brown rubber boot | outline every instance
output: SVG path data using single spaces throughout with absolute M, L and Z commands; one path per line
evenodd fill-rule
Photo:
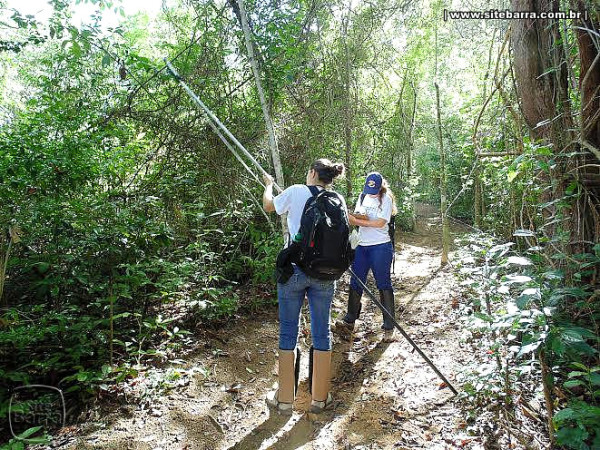
M 278 382 L 279 388 L 267 395 L 267 403 L 271 406 L 277 408 L 280 413 L 291 414 L 296 390 L 296 377 L 295 362 L 296 356 L 294 350 L 283 350 L 279 349 L 279 363 Z
M 331 368 L 331 351 L 322 351 L 314 349 L 311 349 L 312 357 L 312 375 L 311 390 L 312 398 L 310 412 L 315 413 L 319 413 L 329 405 L 332 401 L 332 397 L 329 391 L 330 386 Z

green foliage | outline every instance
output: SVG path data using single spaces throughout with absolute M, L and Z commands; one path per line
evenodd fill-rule
M 597 359 L 599 339 L 589 324 L 574 321 L 570 312 L 580 302 L 592 296 L 588 285 L 564 287 L 564 271 L 548 269 L 537 245 L 522 253 L 518 252 L 514 243 L 500 244 L 474 236 L 469 243 L 474 250 L 471 262 L 461 269 L 464 285 L 470 286 L 473 317 L 470 322 L 471 334 L 483 334 L 482 341 L 491 358 L 489 365 L 473 368 L 465 375 L 465 394 L 483 406 L 491 397 L 505 404 L 511 403 L 507 392 L 521 391 L 523 395 L 542 396 L 523 383 L 538 372 L 541 361 L 551 368 L 547 382 L 550 386 L 561 380 L 563 387 L 578 398 L 571 398 L 566 406 L 555 415 L 556 436 L 559 443 L 570 448 L 586 449 L 595 447 L 598 437 L 597 425 L 600 379 L 598 367 L 589 365 Z M 535 238 L 535 234 L 526 230 L 518 230 L 515 234 L 516 239 Z M 478 258 L 483 264 L 473 264 Z M 584 263 L 578 268 L 585 269 Z
M 243 306 L 235 289 L 249 280 L 269 283 L 276 251 L 281 245 L 248 197 L 246 183 L 236 184 L 237 170 L 191 107 L 181 115 L 179 92 L 174 92 L 171 79 L 155 76 L 157 49 L 166 48 L 173 55 L 183 50 L 188 38 L 151 44 L 151 52 L 136 20 L 107 35 L 96 22 L 81 28 L 70 25 L 68 8 L 60 3 L 48 27 L 49 36 L 43 46 L 10 61 L 27 93 L 16 100 L 0 131 L 0 228 L 3 238 L 9 230 L 19 230 L 20 243 L 13 240 L 6 270 L 8 277 L 2 298 L 7 304 L 0 317 L 0 349 L 11 358 L 1 363 L 0 382 L 9 388 L 31 383 L 59 385 L 70 400 L 80 401 L 97 394 L 100 385 L 120 383 L 138 374 L 130 367 L 171 360 L 190 341 L 188 329 L 199 323 L 225 322 Z M 194 68 L 192 61 L 206 59 L 217 75 L 202 89 L 204 100 L 217 103 L 220 95 L 211 86 L 230 82 L 223 37 L 228 23 L 207 4 L 203 13 L 212 27 L 202 35 L 202 42 L 178 61 L 187 71 Z M 260 114 L 240 114 L 244 98 L 239 91 L 217 114 L 238 116 L 240 130 L 252 130 Z M 7 416 L 8 393 L 4 389 L 0 394 L 0 420 Z M 190 29 L 195 27 L 191 10 L 180 21 Z M 1 239 L 0 256 L 4 261 L 7 240 Z
M 575 362 L 570 365 L 577 370 L 568 373 L 569 380 L 564 383 L 563 386 L 570 389 L 579 387 L 583 388 L 588 396 L 594 400 L 597 400 L 600 395 L 600 367 L 596 366 L 592 368 L 580 363 Z
M 249 268 L 253 282 L 260 283 L 268 283 L 273 281 L 275 264 L 278 253 L 283 247 L 283 240 L 280 236 L 274 239 L 272 234 L 267 234 L 250 224 L 248 229 L 249 241 L 251 245 L 252 251 L 237 260 L 238 267 L 236 269 L 241 272 L 247 272 Z
M 600 425 L 597 418 L 600 417 L 600 407 L 591 405 L 585 402 L 574 399 L 570 401 L 568 406 L 557 413 L 554 417 L 554 422 L 557 427 L 557 443 L 571 449 L 583 450 L 594 449 L 600 447 Z
M 12 438 L 6 443 L 0 445 L 0 450 L 25 450 L 28 444 L 38 445 L 43 444 L 49 443 L 49 437 L 44 434 L 36 436 L 39 432 L 43 433 L 43 429 L 40 425 L 35 427 L 32 427 L 19 434 L 16 438 Z

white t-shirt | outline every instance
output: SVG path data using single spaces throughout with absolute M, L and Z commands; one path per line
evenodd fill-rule
M 388 232 L 388 224 L 391 219 L 392 209 L 392 199 L 386 194 L 384 194 L 380 206 L 379 198 L 365 195 L 362 204 L 359 196 L 355 208 L 355 212 L 362 214 L 366 214 L 370 220 L 383 219 L 387 222 L 383 227 L 378 228 L 372 227 L 359 227 L 359 245 L 366 246 L 370 246 L 390 242 L 390 238 Z
M 287 188 L 273 199 L 274 206 L 278 216 L 288 212 L 287 221 L 289 234 L 292 238 L 299 232 L 302 214 L 307 200 L 313 195 L 310 190 L 306 185 L 300 184 L 296 184 Z M 345 209 L 346 205 L 343 196 L 340 196 Z M 316 186 L 320 190 L 324 188 Z

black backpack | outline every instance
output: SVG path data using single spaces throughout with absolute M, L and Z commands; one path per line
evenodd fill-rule
M 390 220 L 388 224 L 388 232 L 394 251 L 392 263 L 392 272 L 394 271 L 395 267 L 395 223 L 396 215 L 392 214 Z M 366 195 L 365 193 L 361 193 L 360 198 L 360 205 L 362 206 L 363 201 Z
M 349 224 L 347 211 L 341 197 L 333 191 L 320 190 L 315 186 L 308 186 L 312 195 L 306 202 L 301 219 L 300 229 L 298 239 L 294 239 L 299 248 L 297 263 L 306 275 L 323 280 L 334 280 L 340 278 L 350 265 L 353 258 L 353 252 L 349 239 Z

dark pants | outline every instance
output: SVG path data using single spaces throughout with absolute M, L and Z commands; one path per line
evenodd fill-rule
M 365 283 L 369 270 L 372 270 L 378 290 L 393 290 L 391 280 L 390 270 L 394 252 L 391 242 L 369 246 L 357 246 L 352 269 L 358 278 Z M 351 282 L 351 288 L 362 295 L 363 289 L 353 276 Z

